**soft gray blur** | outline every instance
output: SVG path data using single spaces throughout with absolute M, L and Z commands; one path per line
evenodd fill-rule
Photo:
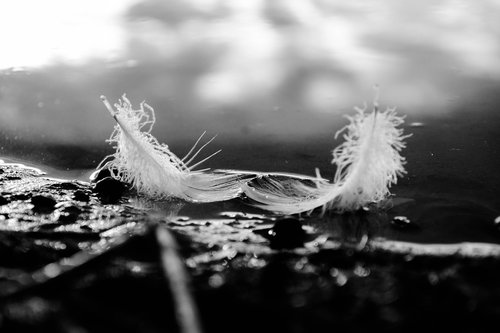
M 4 69 L 0 76 L 0 155 L 20 156 L 25 147 L 42 144 L 102 147 L 114 124 L 98 98 L 102 93 L 113 101 L 125 92 L 134 104 L 146 100 L 157 111 L 157 124 L 153 132 L 159 139 L 170 143 L 194 141 L 204 129 L 212 134 L 219 133 L 219 147 L 226 142 L 301 142 L 320 137 L 332 140 L 334 132 L 346 124 L 341 115 L 352 113 L 352 106 L 372 101 L 374 84 L 381 86 L 381 105 L 396 106 L 412 122 L 459 112 L 477 112 L 468 101 L 482 100 L 500 89 L 500 34 L 499 5 L 495 0 L 473 2 L 463 0 L 402 2 L 397 0 L 364 2 L 320 0 L 275 0 L 271 1 L 211 0 L 79 1 L 78 5 L 52 0 L 40 2 L 26 0 L 12 8 L 3 3 L 0 9 L 10 17 L 0 33 L 10 44 L 0 57 L 0 64 Z M 31 5 L 35 5 L 31 18 L 23 15 L 22 9 Z

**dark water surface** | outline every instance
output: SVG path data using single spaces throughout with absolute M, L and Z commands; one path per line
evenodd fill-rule
M 158 120 L 152 133 L 182 157 L 202 131 L 218 135 L 212 149 L 222 148 L 223 152 L 206 165 L 213 168 L 285 172 L 312 175 L 315 167 L 321 168 L 323 177 L 331 178 L 335 170 L 329 165 L 331 151 L 339 142 L 333 140 L 334 133 L 347 123 L 343 115 L 352 113 L 352 107 L 372 99 L 371 86 L 381 85 L 381 105 L 398 106 L 399 113 L 407 115 L 404 132 L 413 133 L 403 154 L 407 159 L 407 173 L 392 190 L 395 196 L 370 230 L 371 236 L 419 243 L 500 242 L 500 229 L 494 222 L 500 214 L 500 141 L 497 133 L 500 123 L 500 68 L 497 60 L 500 55 L 500 30 L 495 19 L 498 6 L 495 2 L 468 3 L 464 1 L 424 2 L 406 7 L 395 1 L 369 5 L 351 5 L 338 2 L 300 1 L 293 5 L 284 1 L 243 6 L 221 2 L 197 11 L 196 3 L 142 1 L 126 9 L 119 26 L 124 32 L 123 51 L 114 57 L 98 53 L 77 63 L 63 57 L 34 67 L 5 68 L 0 74 L 0 157 L 40 167 L 54 177 L 87 180 L 90 172 L 110 150 L 104 141 L 111 133 L 113 122 L 98 98 L 102 94 L 115 101 L 125 91 L 135 105 L 145 98 L 156 110 Z M 227 210 L 226 204 L 216 205 L 186 205 L 178 214 L 194 219 L 214 219 Z M 316 232 L 336 228 L 336 216 L 326 220 L 307 220 Z M 255 212 L 247 204 L 236 201 L 228 204 L 233 212 Z M 407 218 L 412 226 L 404 226 Z

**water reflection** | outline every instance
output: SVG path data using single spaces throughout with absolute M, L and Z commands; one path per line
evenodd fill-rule
M 328 214 L 322 217 L 318 217 L 308 218 L 306 223 L 311 226 L 321 235 L 327 235 L 329 239 L 346 247 L 350 247 L 359 250 L 364 249 L 368 242 L 383 235 L 383 225 L 387 223 L 388 216 L 382 211 L 363 209 L 355 212 L 349 212 L 342 214 Z

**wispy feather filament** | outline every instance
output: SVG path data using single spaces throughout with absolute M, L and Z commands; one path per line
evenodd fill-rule
M 348 116 L 349 124 L 335 134 L 335 138 L 342 134 L 344 142 L 333 150 L 333 157 L 332 162 L 337 167 L 333 183 L 326 182 L 317 174 L 317 180 L 313 186 L 298 180 L 289 179 L 284 183 L 268 177 L 264 177 L 245 187 L 245 193 L 261 208 L 285 214 L 292 214 L 311 211 L 322 206 L 322 213 L 331 208 L 340 212 L 356 210 L 368 204 L 376 202 L 386 198 L 390 193 L 389 189 L 405 171 L 404 167 L 405 159 L 399 153 L 406 145 L 404 139 L 408 137 L 399 126 L 404 122 L 404 117 L 396 115 L 395 109 L 389 108 L 382 112 L 378 110 L 378 103 L 374 101 L 374 110 L 370 113 L 366 113 L 366 108 L 355 108 L 357 112 L 354 116 Z
M 198 162 L 194 162 L 198 154 L 211 142 L 213 138 L 191 155 L 203 135 L 198 139 L 193 147 L 183 159 L 178 158 L 169 148 L 166 144 L 161 143 L 150 133 L 155 122 L 154 110 L 143 101 L 138 110 L 134 110 L 129 100 L 123 95 L 122 99 L 112 107 L 105 96 L 100 96 L 105 105 L 117 123 L 111 136 L 107 141 L 115 147 L 115 153 L 102 160 L 100 167 L 107 167 L 111 172 L 113 177 L 130 184 L 139 192 L 158 197 L 174 197 L 195 202 L 208 202 L 228 200 L 238 196 L 241 192 L 241 176 L 219 172 L 209 172 L 208 169 L 194 170 L 200 165 L 220 151 L 214 153 Z M 183 161 L 188 157 L 189 161 Z

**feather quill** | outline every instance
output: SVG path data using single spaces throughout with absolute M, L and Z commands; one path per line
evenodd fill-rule
M 140 103 L 140 108 L 136 110 L 124 94 L 121 100 L 112 107 L 105 96 L 101 96 L 102 101 L 117 123 L 111 136 L 107 141 L 115 148 L 115 153 L 106 157 L 97 168 L 107 167 L 114 178 L 132 185 L 138 192 L 157 197 L 174 197 L 193 202 L 211 202 L 227 200 L 237 197 L 242 192 L 241 183 L 243 176 L 236 174 L 229 174 L 222 172 L 210 172 L 209 169 L 194 170 L 203 162 L 220 152 L 220 150 L 214 153 L 200 161 L 194 162 L 197 156 L 206 145 L 211 142 L 213 138 L 203 145 L 195 152 L 196 147 L 205 133 L 203 133 L 185 157 L 181 159 L 172 152 L 166 144 L 160 142 L 150 133 L 155 122 L 155 114 L 153 108 L 144 102 Z
M 244 191 L 248 197 L 257 202 L 256 206 L 268 210 L 284 214 L 292 214 L 304 212 L 309 212 L 321 206 L 323 215 L 326 210 L 332 209 L 340 212 L 357 210 L 371 203 L 376 203 L 390 196 L 390 186 L 396 183 L 399 176 L 404 174 L 405 158 L 400 155 L 401 150 L 406 147 L 405 139 L 411 135 L 403 135 L 403 130 L 399 127 L 404 121 L 404 117 L 396 114 L 395 108 L 389 108 L 381 112 L 378 107 L 377 97 L 374 102 L 374 108 L 372 112 L 366 112 L 366 105 L 362 108 L 354 108 L 358 112 L 353 116 L 347 116 L 349 124 L 336 133 L 335 139 L 341 134 L 345 141 L 333 150 L 333 156 L 332 163 L 336 165 L 336 172 L 332 183 L 328 182 L 321 178 L 317 169 L 317 180 L 312 184 L 308 184 L 301 180 L 291 178 L 285 181 L 279 181 L 270 177 L 262 177 L 245 186 Z

